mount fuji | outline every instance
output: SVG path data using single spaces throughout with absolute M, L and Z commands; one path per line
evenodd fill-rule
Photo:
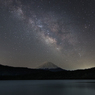
M 45 63 L 37 67 L 37 69 L 40 69 L 52 71 L 62 71 L 64 70 L 51 62 L 45 62 Z

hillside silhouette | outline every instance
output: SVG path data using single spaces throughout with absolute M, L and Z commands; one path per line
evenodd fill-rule
M 69 70 L 65 70 L 61 68 L 58 67 L 59 68 L 48 68 L 50 69 L 46 68 L 40 68 L 33 69 L 21 67 L 15 67 L 0 65 L 0 80 L 41 80 L 50 79 L 48 80 L 57 79 L 95 79 L 95 68 L 86 69 L 76 70 L 71 71 Z M 54 67 L 57 67 L 57 66 L 53 64 Z M 41 66 L 43 67 L 43 65 Z

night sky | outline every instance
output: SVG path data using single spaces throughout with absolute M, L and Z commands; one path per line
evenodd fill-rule
M 0 0 L 0 64 L 5 65 L 20 67 L 26 67 L 33 68 L 38 66 L 47 61 L 51 62 L 65 69 L 75 69 L 95 67 L 95 0 Z

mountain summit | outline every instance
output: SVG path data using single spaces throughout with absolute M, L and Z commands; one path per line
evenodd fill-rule
M 43 69 L 54 69 L 59 68 L 59 67 L 51 62 L 45 62 L 45 63 L 39 66 L 38 68 Z
M 53 71 L 60 71 L 64 70 L 51 62 L 45 62 L 45 63 L 41 65 L 36 69 L 43 69 Z

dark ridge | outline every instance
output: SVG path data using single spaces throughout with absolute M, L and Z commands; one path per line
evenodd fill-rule
M 57 80 L 62 79 L 60 80 L 65 79 L 95 79 L 95 67 L 87 69 L 79 70 L 68 71 L 66 70 L 57 70 L 55 71 L 51 69 L 52 70 L 48 69 L 33 69 L 22 67 L 16 67 L 8 66 L 0 65 L 0 80 L 48 80 L 59 79 Z

